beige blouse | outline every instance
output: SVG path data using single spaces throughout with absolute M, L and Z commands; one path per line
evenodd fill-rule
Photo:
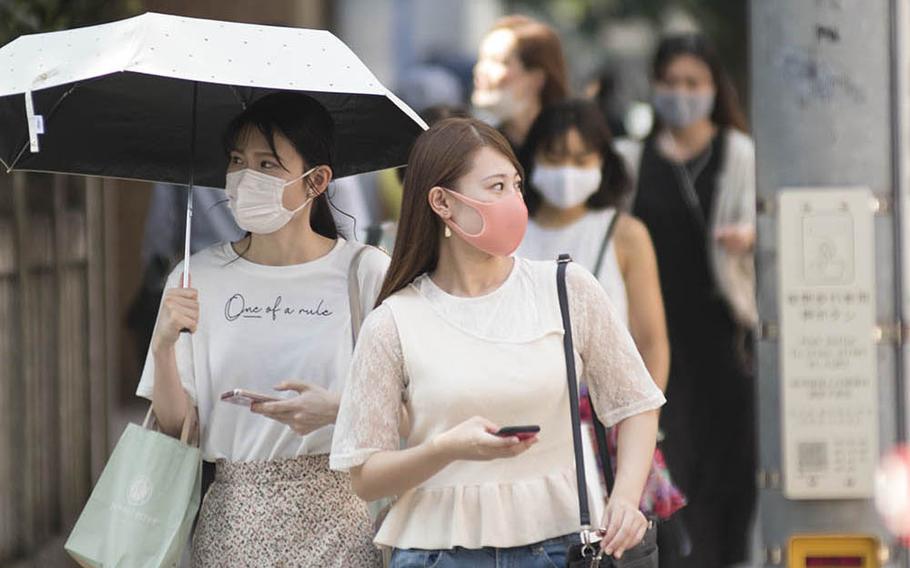
M 516 259 L 514 269 L 501 287 L 486 296 L 470 298 L 454 297 L 441 290 L 426 275 L 390 298 L 367 318 L 359 339 L 336 424 L 330 467 L 344 471 L 361 465 L 375 452 L 399 449 L 398 408 L 405 390 L 412 426 L 406 445 L 414 447 L 476 415 L 482 416 L 502 426 L 529 424 L 541 425 L 540 442 L 518 457 L 489 461 L 456 461 L 417 487 L 399 496 L 383 523 L 375 542 L 398 548 L 440 549 L 521 546 L 574 532 L 580 529 L 561 323 L 556 290 L 556 263 Z M 571 264 L 567 280 L 578 370 L 588 383 L 596 410 L 607 426 L 662 405 L 666 401 L 648 373 L 627 330 L 598 282 L 583 268 Z

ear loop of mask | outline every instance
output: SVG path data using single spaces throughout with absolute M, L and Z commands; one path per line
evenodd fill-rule
M 317 169 L 320 166 L 315 166 L 297 178 L 284 184 L 283 187 L 284 188 L 305 178 Z M 316 199 L 317 196 L 310 196 L 308 195 L 307 198 L 303 204 L 294 210 L 288 210 L 293 214 L 295 214 L 304 208 Z M 307 195 L 310 191 L 305 182 L 304 185 Z
M 471 234 L 466 231 L 451 218 L 445 222 L 446 225 L 454 225 L 453 229 L 468 237 L 473 238 L 481 236 L 484 232 L 486 228 L 486 220 L 479 210 L 473 206 L 472 201 L 476 201 L 447 188 L 440 187 L 441 189 L 454 196 L 456 200 L 469 207 L 479 216 L 482 224 L 481 228 L 477 233 Z
M 325 193 L 327 202 L 330 208 L 347 218 L 351 220 L 352 226 L 352 232 L 355 239 L 357 234 L 357 219 L 352 215 L 338 207 L 333 201 L 332 197 L 337 190 L 337 186 L 332 186 L 330 184 Z M 305 173 L 302 177 L 306 176 L 317 168 L 317 166 Z M 318 195 L 317 195 L 309 199 L 314 202 Z

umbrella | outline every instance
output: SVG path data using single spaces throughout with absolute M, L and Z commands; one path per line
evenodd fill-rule
M 223 187 L 227 162 L 220 139 L 229 121 L 253 101 L 274 91 L 298 91 L 314 97 L 327 108 L 336 123 L 335 178 L 402 165 L 415 138 L 426 126 L 416 113 L 386 89 L 345 44 L 328 31 L 247 24 L 148 13 L 116 22 L 70 30 L 22 36 L 0 49 L 0 163 L 8 170 L 65 173 L 163 182 L 189 186 L 185 258 L 188 264 L 193 184 Z

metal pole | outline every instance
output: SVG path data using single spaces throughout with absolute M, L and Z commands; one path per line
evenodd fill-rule
M 903 327 L 905 279 L 903 275 L 903 236 L 905 228 L 903 224 L 903 201 L 902 190 L 905 182 L 904 151 L 904 129 L 905 123 L 902 119 L 903 101 L 908 97 L 905 75 L 902 69 L 904 47 L 901 35 L 902 14 L 898 5 L 898 0 L 890 0 L 890 47 L 891 101 L 892 176 L 894 185 L 892 196 L 893 202 L 893 260 L 895 285 L 894 292 L 895 314 Z M 906 381 L 904 365 L 904 349 L 901 341 L 896 341 L 895 346 L 895 400 L 896 442 L 906 443 L 907 439 Z
M 757 153 L 758 235 L 758 288 L 761 334 L 758 350 L 760 439 L 760 528 L 765 562 L 787 565 L 796 548 L 794 538 L 804 541 L 814 535 L 858 534 L 876 539 L 884 547 L 879 556 L 891 558 L 887 566 L 907 566 L 906 556 L 898 553 L 874 506 L 868 471 L 881 453 L 906 437 L 905 365 L 903 322 L 906 280 L 901 273 L 907 262 L 902 219 L 908 172 L 905 164 L 908 103 L 905 40 L 907 12 L 900 1 L 874 2 L 752 0 L 752 120 Z M 819 313 L 826 318 L 830 308 L 814 307 L 831 296 L 827 289 L 865 285 L 871 275 L 871 309 L 849 309 L 863 318 L 861 324 L 834 323 L 824 329 L 810 319 Z M 850 276 L 806 276 L 822 265 L 812 264 L 821 241 L 842 225 L 846 229 L 834 239 L 856 271 Z M 833 327 L 846 339 L 861 338 L 850 351 L 798 349 L 794 338 L 828 338 Z M 842 353 L 830 375 L 847 368 L 852 375 L 843 390 L 829 381 L 814 364 L 831 365 Z M 843 200 L 843 211 L 829 208 L 842 195 L 874 197 L 864 212 Z M 795 281 L 813 293 L 781 299 Z M 875 402 L 876 413 L 856 418 L 851 409 L 868 407 L 868 400 Z M 820 432 L 819 422 L 831 427 L 815 443 L 794 444 Z M 843 419 L 833 420 L 828 409 L 843 402 Z M 852 471 L 862 472 L 854 487 L 840 481 Z M 817 386 L 817 396 L 808 402 L 801 399 L 810 383 Z M 869 318 L 876 343 L 863 334 Z M 805 322 L 793 316 L 807 304 Z
M 193 209 L 194 178 L 197 120 L 198 82 L 193 82 L 193 94 L 191 126 L 190 158 L 189 179 L 187 198 L 184 255 L 184 266 L 182 278 L 182 287 L 189 288 L 190 274 L 191 236 Z

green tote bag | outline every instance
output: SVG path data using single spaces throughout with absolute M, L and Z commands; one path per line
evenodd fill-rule
M 151 568 L 176 566 L 187 543 L 200 500 L 201 474 L 201 451 L 188 443 L 196 409 L 188 410 L 180 440 L 151 429 L 152 413 L 151 408 L 143 426 L 129 423 L 117 444 L 76 524 L 65 545 L 66 550 L 81 566 L 96 568 Z

